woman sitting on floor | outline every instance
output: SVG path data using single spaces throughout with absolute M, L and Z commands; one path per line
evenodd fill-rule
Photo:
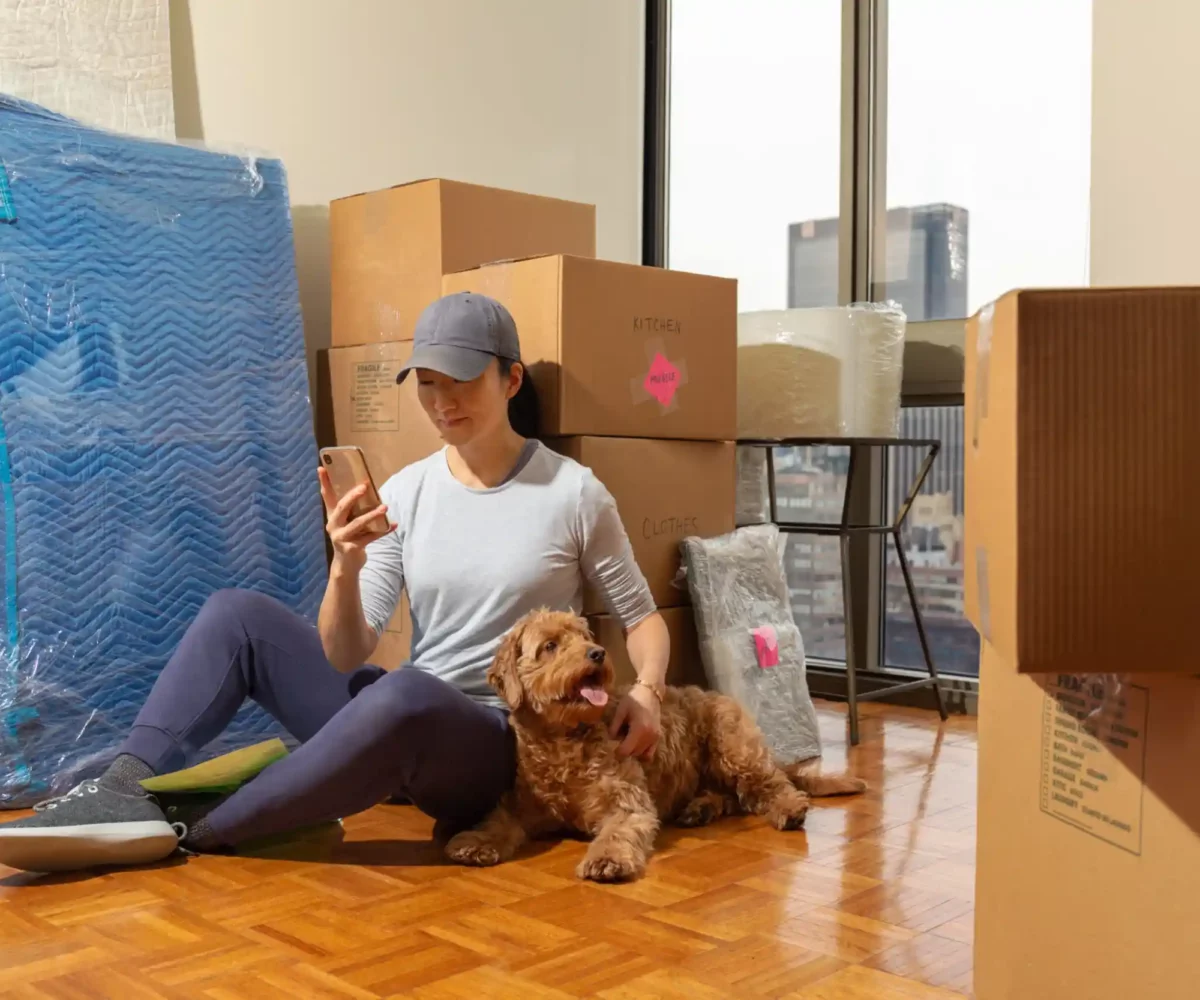
M 347 515 L 364 488 L 337 499 L 323 470 L 319 474 L 335 556 L 316 628 L 273 599 L 248 591 L 222 591 L 206 603 L 157 680 L 131 731 L 105 773 L 38 807 L 33 816 L 0 826 L 0 864 L 39 871 L 154 862 L 182 847 L 208 853 L 361 812 L 393 796 L 403 797 L 451 828 L 471 825 L 487 814 L 514 779 L 515 755 L 507 714 L 484 677 L 505 632 L 530 608 L 580 609 L 585 580 L 595 585 L 627 632 L 627 649 L 640 678 L 617 710 L 612 730 L 628 729 L 620 752 L 639 756 L 651 752 L 660 734 L 659 705 L 669 652 L 668 637 L 610 495 L 589 470 L 536 442 L 537 400 L 523 365 L 514 321 L 502 304 L 465 292 L 434 302 L 417 321 L 412 355 L 398 379 L 416 371 L 419 400 L 447 447 L 397 473 L 381 488 L 382 507 L 348 522 Z M 247 697 L 266 708 L 302 745 L 214 807 L 168 816 L 139 782 L 176 769 L 225 729 Z M 412 662 L 392 673 L 365 664 L 404 591 L 408 592 L 413 624 Z M 393 527 L 381 534 L 368 527 L 384 511 Z

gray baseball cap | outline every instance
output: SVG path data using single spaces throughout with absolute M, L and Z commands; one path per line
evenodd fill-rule
M 413 349 L 409 359 L 396 378 L 401 383 L 412 369 L 428 369 L 462 382 L 472 381 L 482 375 L 495 357 L 514 362 L 520 361 L 520 348 L 515 322 L 506 308 L 496 300 L 478 293 L 462 292 L 440 298 L 427 307 L 419 317 L 414 328 Z

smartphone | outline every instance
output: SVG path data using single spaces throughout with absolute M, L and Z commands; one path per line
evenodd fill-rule
M 362 516 L 379 507 L 382 502 L 371 476 L 363 452 L 356 446 L 337 446 L 319 449 L 320 459 L 329 476 L 334 493 L 339 500 L 357 486 L 367 483 L 366 493 L 355 503 L 347 520 Z M 371 530 L 382 533 L 388 531 L 390 524 L 384 514 L 370 522 Z

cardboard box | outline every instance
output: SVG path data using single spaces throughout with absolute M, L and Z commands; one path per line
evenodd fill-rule
M 416 378 L 410 378 L 398 386 L 395 378 L 411 352 L 412 342 L 393 342 L 346 348 L 333 348 L 328 351 L 328 364 L 333 433 L 337 444 L 357 446 L 362 450 L 375 483 L 380 486 L 400 469 L 441 449 L 443 441 L 417 399 Z
M 736 438 L 736 280 L 566 256 L 553 256 L 494 265 L 445 277 L 443 292 L 477 291 L 504 302 L 516 320 L 525 361 L 531 368 L 541 401 L 543 432 L 548 435 L 591 435 L 727 441 Z
M 628 534 L 635 557 L 660 608 L 690 604 L 686 588 L 675 586 L 681 559 L 680 543 L 687 536 L 712 537 L 733 531 L 736 482 L 735 446 L 731 443 L 588 437 L 547 440 L 548 445 L 591 469 L 612 495 Z M 606 611 L 600 596 L 589 587 L 585 589 L 584 613 L 590 615 Z
M 1195 944 L 1200 904 L 1200 679 L 1159 674 L 1124 680 L 1118 690 L 1077 675 L 1022 676 L 994 647 L 983 645 L 979 729 L 979 795 L 975 967 L 975 994 L 979 1000 L 1023 1000 L 1077 997 L 1089 1000 L 1193 1000 L 1200 983 L 1200 951 Z
M 671 650 L 666 683 L 677 686 L 693 685 L 707 687 L 692 610 L 686 607 L 660 609 L 670 636 Z M 611 660 L 618 684 L 632 684 L 636 679 L 636 673 L 627 653 L 623 631 L 619 623 L 608 614 L 589 617 L 588 621 L 596 642 L 605 647 Z
M 1195 637 L 1187 627 L 1200 594 L 1195 567 L 1200 559 L 1200 519 L 1194 516 L 1200 473 L 1200 288 L 1013 292 L 981 312 L 968 324 L 966 365 L 965 518 L 965 606 L 967 616 L 1006 661 L 1025 673 L 1195 672 Z
M 336 437 L 333 422 L 332 392 L 329 353 L 328 349 L 318 349 L 315 355 L 315 369 L 313 374 L 312 383 L 315 398 L 313 402 L 314 426 L 318 448 L 335 445 Z
M 430 179 L 339 199 L 330 205 L 331 302 L 332 346 L 351 346 L 412 338 L 414 323 L 424 308 L 440 296 L 442 275 L 494 261 L 552 253 L 568 253 L 588 257 L 595 254 L 595 206 L 444 180 Z

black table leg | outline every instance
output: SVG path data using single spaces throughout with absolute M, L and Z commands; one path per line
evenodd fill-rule
M 775 465 L 774 459 L 775 455 L 775 448 L 769 447 L 765 449 L 768 486 L 769 522 L 778 524 L 776 490 Z
M 909 563 L 901 543 L 901 529 L 941 449 L 941 442 L 930 439 L 868 438 L 789 438 L 772 441 L 746 441 L 740 443 L 766 448 L 770 520 L 786 533 L 838 537 L 841 557 L 847 686 L 849 741 L 852 746 L 860 743 L 859 703 L 933 686 L 940 718 L 947 719 L 947 711 Z M 889 683 L 860 695 L 857 689 L 857 663 L 855 642 L 851 553 L 854 536 L 885 536 L 890 534 L 895 545 L 929 676 L 918 681 Z M 839 523 L 795 521 L 780 522 L 776 498 L 775 451 L 776 447 L 849 447 L 845 494 Z M 886 524 L 851 521 L 851 511 L 862 514 L 851 500 L 859 449 L 922 447 L 928 451 L 893 522 Z
M 892 537 L 896 548 L 898 559 L 903 575 L 927 669 L 933 681 L 932 685 L 939 714 L 942 720 L 947 719 L 947 713 L 937 671 L 932 654 L 907 557 L 904 551 L 899 526 L 892 531 Z
M 845 654 L 847 685 L 849 740 L 851 747 L 859 744 L 859 731 L 856 662 L 853 626 L 853 599 L 851 557 L 851 536 L 843 533 L 839 538 L 842 565 L 843 613 L 845 636 Z

